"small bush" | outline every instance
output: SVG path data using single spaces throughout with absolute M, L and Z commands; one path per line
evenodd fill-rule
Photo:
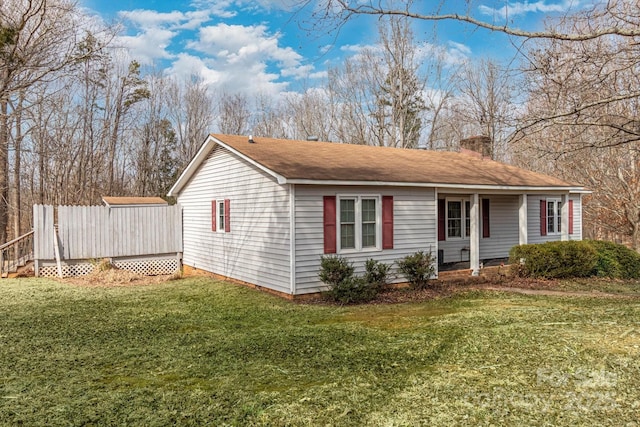
M 350 276 L 337 284 L 332 286 L 328 293 L 334 300 L 344 304 L 360 303 L 369 301 L 375 298 L 378 292 L 377 288 L 367 283 L 364 277 L 354 276 Z
M 522 277 L 543 278 L 555 278 L 586 277 L 591 275 L 598 260 L 598 255 L 594 247 L 585 241 L 556 241 L 539 244 L 520 245 L 512 248 L 510 252 L 510 262 L 515 268 L 514 273 Z
M 594 276 L 624 279 L 636 279 L 640 278 L 640 254 L 633 250 L 626 247 L 626 246 L 607 241 L 587 240 L 587 242 L 594 247 L 597 252 L 598 257 L 597 262 L 592 272 Z
M 373 259 L 369 259 L 366 261 L 365 268 L 366 270 L 364 278 L 367 283 L 371 286 L 375 288 L 379 291 L 387 285 L 389 281 L 389 276 L 391 265 L 386 264 L 382 262 Z
M 369 301 L 377 295 L 379 286 L 368 283 L 367 279 L 362 277 L 354 276 L 354 268 L 348 260 L 339 256 L 321 256 L 321 267 L 319 276 L 322 281 L 331 287 L 327 294 L 334 300 L 346 304 L 364 302 Z
M 320 280 L 324 283 L 333 286 L 340 284 L 344 280 L 352 277 L 354 273 L 354 268 L 348 260 L 339 256 L 328 255 L 328 256 L 321 256 L 321 267 L 319 275 Z
M 416 289 L 423 289 L 427 287 L 430 279 L 435 272 L 435 258 L 431 252 L 425 254 L 422 250 L 411 255 L 409 255 L 397 262 L 400 270 L 413 288 Z

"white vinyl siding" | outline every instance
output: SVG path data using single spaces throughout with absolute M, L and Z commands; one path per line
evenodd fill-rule
M 580 194 L 572 194 L 569 199 L 573 201 L 573 234 L 568 235 L 570 240 L 582 240 L 582 199 Z
M 482 196 L 482 198 L 489 198 L 490 224 L 490 237 L 486 238 L 480 238 L 480 260 L 498 258 L 504 258 L 508 257 L 510 249 L 514 246 L 519 244 L 519 230 L 518 226 L 519 216 L 519 197 L 516 195 L 493 195 L 489 196 Z M 482 223 L 482 217 L 480 217 L 480 223 Z
M 549 195 L 529 195 L 527 201 L 527 221 L 528 243 L 532 244 L 550 241 L 557 241 L 561 240 L 561 233 L 552 234 L 548 232 L 546 236 L 541 236 L 540 229 L 540 200 L 557 199 L 559 196 Z M 573 234 L 568 235 L 570 240 L 582 240 L 582 209 L 581 198 L 579 194 L 573 194 L 568 198 L 573 201 Z
M 434 189 L 393 187 L 352 187 L 296 185 L 295 189 L 296 253 L 296 287 L 298 295 L 326 290 L 325 285 L 317 278 L 320 265 L 320 258 L 323 254 L 323 196 L 347 194 L 356 194 L 366 200 L 368 195 L 380 205 L 379 196 L 389 195 L 393 196 L 394 212 L 394 249 L 342 253 L 341 255 L 353 262 L 357 274 L 363 274 L 366 260 L 372 258 L 390 264 L 419 250 L 436 252 L 437 228 L 435 214 L 435 194 Z M 406 281 L 400 274 L 395 282 Z M 394 265 L 394 273 L 398 266 Z M 337 208 L 339 214 L 339 202 Z
M 178 201 L 183 210 L 184 245 L 183 260 L 184 264 L 218 274 L 290 294 L 290 257 L 289 195 L 287 187 L 279 185 L 274 179 L 221 147 L 217 146 L 179 195 Z M 211 200 L 223 201 L 230 199 L 230 233 L 211 232 Z M 224 204 L 215 203 L 218 207 L 224 214 Z M 221 218 L 215 219 L 220 226 Z

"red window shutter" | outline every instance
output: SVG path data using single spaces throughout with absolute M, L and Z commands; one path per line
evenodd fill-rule
M 216 207 L 217 203 L 216 200 L 212 200 L 211 203 L 211 215 L 212 219 L 211 224 L 212 231 L 216 231 L 217 218 L 216 213 Z
M 540 235 L 542 236 L 546 236 L 547 234 L 547 204 L 546 200 L 540 200 Z
M 393 200 L 393 196 L 382 196 L 382 249 L 393 249 L 394 245 L 394 223 Z
M 336 224 L 336 196 L 324 196 L 323 201 L 324 201 L 323 212 L 324 240 L 324 254 L 336 253 L 336 237 L 337 233 Z
M 224 222 L 225 228 L 224 232 L 230 232 L 230 200 L 225 198 L 224 203 L 224 218 L 225 218 Z
M 569 200 L 568 202 L 569 216 L 569 224 L 568 226 L 569 234 L 573 234 L 574 232 L 574 205 L 573 200 Z
M 490 199 L 482 199 L 482 226 L 483 230 L 482 237 L 485 238 L 490 238 Z
M 438 241 L 445 241 L 446 231 L 446 204 L 445 199 L 439 199 L 438 202 Z

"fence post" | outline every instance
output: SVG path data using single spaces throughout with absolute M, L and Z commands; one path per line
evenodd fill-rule
M 63 277 L 62 270 L 60 254 L 59 241 L 55 225 L 53 229 L 54 248 L 54 252 L 56 260 L 57 269 L 58 277 L 62 278 Z

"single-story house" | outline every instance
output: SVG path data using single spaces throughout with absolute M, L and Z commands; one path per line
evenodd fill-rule
M 183 261 L 186 265 L 290 295 L 314 293 L 327 289 L 318 277 L 321 255 L 336 254 L 352 260 L 359 273 L 363 273 L 365 260 L 371 258 L 390 264 L 417 251 L 431 251 L 443 264 L 468 259 L 473 275 L 478 274 L 483 260 L 507 257 L 511 247 L 520 244 L 582 238 L 582 187 L 559 179 L 490 160 L 477 153 L 442 152 L 309 141 L 300 141 L 211 134 L 170 190 L 183 210 Z

